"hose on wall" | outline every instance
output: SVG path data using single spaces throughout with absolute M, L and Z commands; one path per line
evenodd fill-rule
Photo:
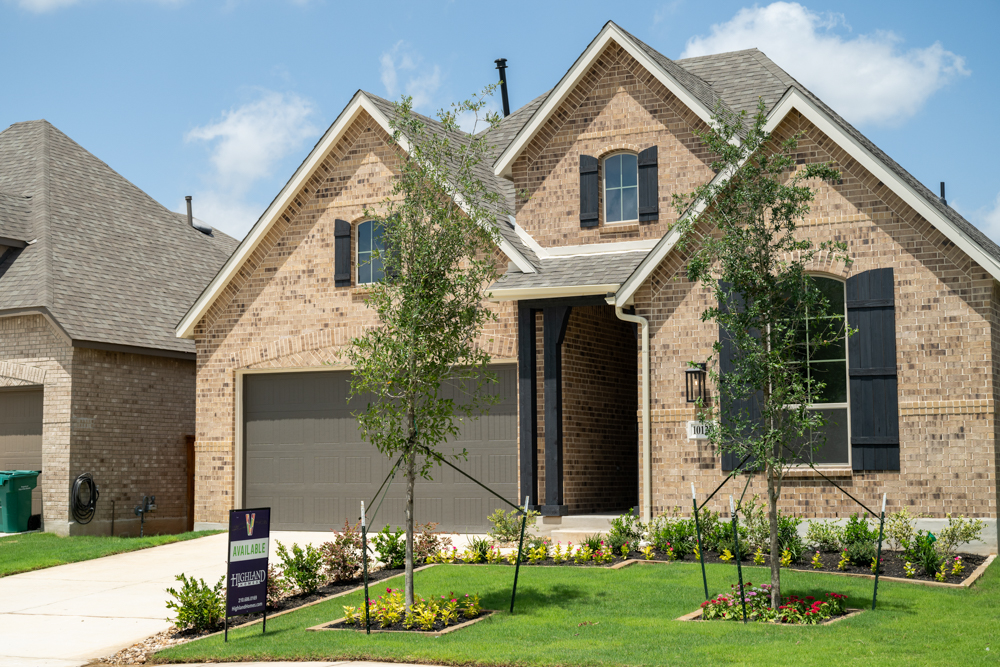
M 77 523 L 86 524 L 92 520 L 96 512 L 96 506 L 99 496 L 99 491 L 91 473 L 83 473 L 77 477 L 72 486 L 71 498 L 72 514 Z

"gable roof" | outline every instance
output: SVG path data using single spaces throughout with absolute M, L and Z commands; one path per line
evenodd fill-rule
M 386 132 L 392 134 L 389 119 L 395 111 L 392 103 L 376 95 L 359 90 L 338 117 L 329 127 L 215 277 L 208 285 L 176 326 L 176 336 L 184 338 L 193 338 L 194 328 L 280 217 L 290 201 L 301 189 L 355 120 L 364 112 L 373 118 Z M 538 260 L 534 252 L 522 239 L 514 222 L 505 215 L 497 215 L 497 228 L 500 239 L 500 249 L 522 272 L 535 273 Z M 511 183 L 494 175 L 489 164 L 481 163 L 473 171 L 489 187 L 499 194 L 508 208 L 504 213 L 513 210 L 514 189 Z M 501 138 L 516 135 L 523 124 L 531 115 L 532 106 L 536 100 L 502 120 L 499 127 L 491 131 Z M 422 120 L 429 131 L 448 136 L 450 140 L 463 143 L 470 142 L 473 136 L 463 132 L 447 132 L 439 121 L 415 113 Z M 487 134 L 492 145 L 498 145 L 493 134 Z M 408 150 L 405 139 L 401 139 L 401 149 Z
M 235 240 L 217 230 L 209 237 L 187 225 L 186 216 L 171 212 L 45 120 L 17 123 L 0 133 L 0 236 L 25 242 L 23 247 L 8 248 L 0 262 L 0 316 L 28 312 L 41 312 L 50 317 L 75 346 L 133 350 L 137 352 L 193 358 L 193 343 L 179 340 L 172 334 L 176 321 L 237 245 Z

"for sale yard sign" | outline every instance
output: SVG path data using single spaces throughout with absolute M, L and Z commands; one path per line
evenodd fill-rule
M 265 612 L 266 604 L 270 517 L 270 508 L 230 510 L 227 585 L 227 600 L 226 617 L 234 616 Z

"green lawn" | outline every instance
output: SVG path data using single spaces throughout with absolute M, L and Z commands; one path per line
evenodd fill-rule
M 8 575 L 107 556 L 215 534 L 221 531 L 200 531 L 170 535 L 152 536 L 139 538 L 100 536 L 80 536 L 60 537 L 50 533 L 29 533 L 0 538 L 0 577 Z
M 262 659 L 382 659 L 390 661 L 496 665 L 787 665 L 971 665 L 1000 663 L 1000 568 L 995 563 L 973 589 L 959 590 L 880 581 L 879 609 L 823 627 L 750 625 L 728 622 L 679 622 L 672 619 L 697 609 L 703 598 L 699 566 L 675 563 L 667 565 L 635 565 L 618 571 L 573 567 L 521 568 L 516 615 L 503 612 L 463 630 L 437 638 L 398 634 L 365 634 L 346 631 L 306 632 L 305 628 L 341 617 L 343 604 L 359 604 L 360 595 L 351 595 L 269 620 L 267 634 L 261 637 L 259 624 L 231 632 L 228 645 L 218 635 L 157 653 L 158 660 L 188 662 Z M 417 574 L 416 588 L 419 595 L 480 592 L 486 608 L 508 610 L 512 567 L 439 565 Z M 784 591 L 806 594 L 834 591 L 849 595 L 849 606 L 871 608 L 872 580 L 801 572 L 783 574 Z M 719 593 L 736 581 L 735 566 L 708 565 L 710 592 Z M 745 577 L 761 584 L 770 578 L 766 569 L 744 567 Z

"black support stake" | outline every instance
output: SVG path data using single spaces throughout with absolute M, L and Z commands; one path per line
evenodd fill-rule
M 879 538 L 876 562 L 872 606 L 872 610 L 875 610 L 876 606 L 878 586 L 879 573 L 881 561 L 881 555 L 885 515 L 886 495 L 884 492 L 880 520 Z
M 530 496 L 525 497 L 524 511 L 520 533 L 519 543 L 515 568 L 515 576 L 512 591 L 512 595 L 510 608 L 510 612 L 514 613 L 514 607 L 519 570 L 519 568 L 522 556 L 523 540 L 529 508 Z
M 747 623 L 747 618 L 745 597 L 746 597 L 743 584 L 737 521 L 737 515 L 732 495 L 730 495 L 730 504 L 732 519 L 732 525 L 734 540 L 734 546 L 736 550 L 735 556 L 737 564 L 739 587 L 741 598 L 743 618 L 744 625 Z
M 707 587 L 707 580 L 704 560 L 704 556 L 700 530 L 700 524 L 698 514 L 698 508 L 695 490 L 693 482 L 691 484 L 695 523 L 699 557 L 703 579 L 705 600 L 709 600 L 709 595 Z
M 369 602 L 369 585 L 368 578 L 367 555 L 366 520 L 364 506 L 364 502 L 361 500 L 361 516 L 362 538 L 362 547 L 364 586 L 364 596 L 365 614 L 366 634 L 370 635 Z

